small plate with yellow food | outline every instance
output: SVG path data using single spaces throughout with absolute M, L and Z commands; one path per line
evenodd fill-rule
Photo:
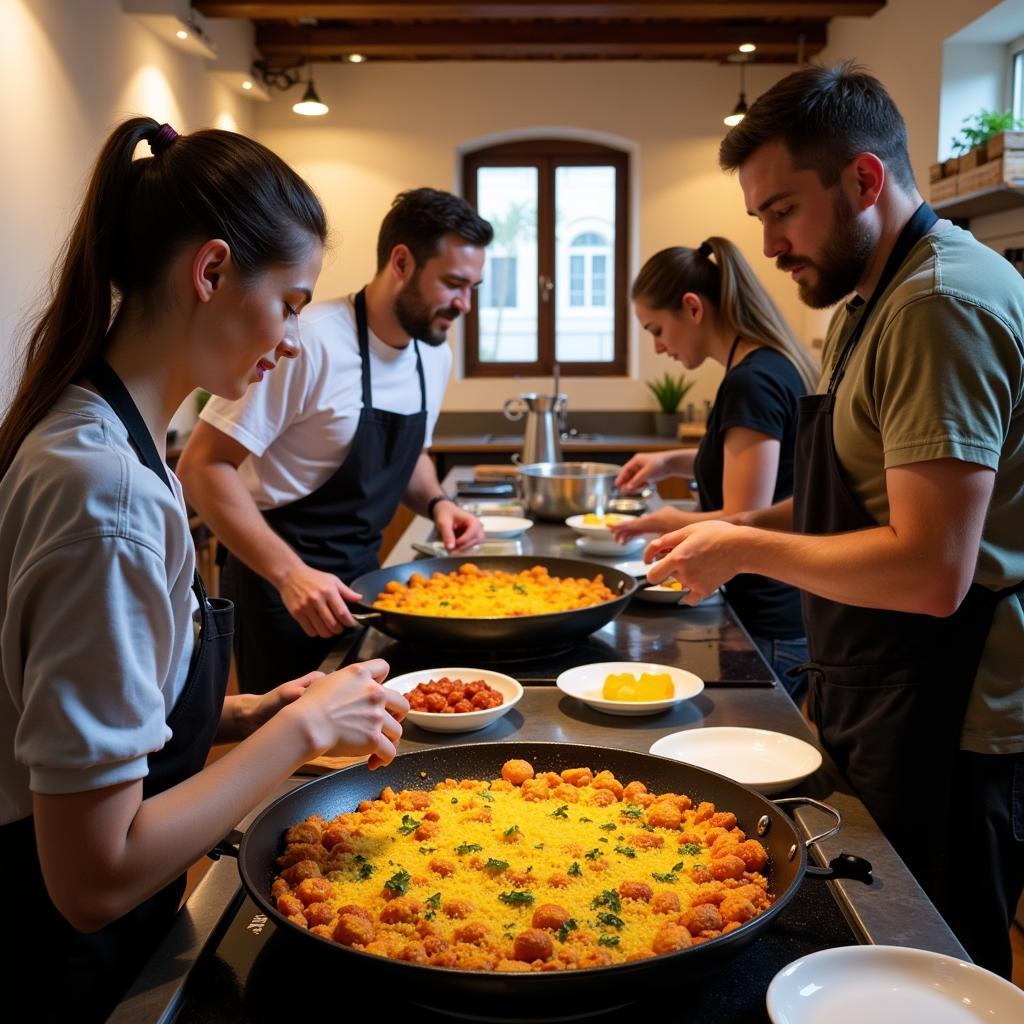
M 702 692 L 705 684 L 700 677 L 683 669 L 651 663 L 633 662 L 605 662 L 575 667 L 560 674 L 556 681 L 557 687 L 565 693 L 600 711 L 621 716 L 637 716 L 653 714 L 666 710 L 681 701 L 693 698 Z
M 689 593 L 689 589 L 683 587 L 678 581 L 665 581 L 664 583 L 654 586 L 643 587 L 637 591 L 636 595 L 638 599 L 652 603 L 676 604 Z
M 581 536 L 590 540 L 605 541 L 612 542 L 612 528 L 636 517 L 617 513 L 600 514 L 596 513 L 586 513 L 571 516 L 565 520 L 565 524 Z

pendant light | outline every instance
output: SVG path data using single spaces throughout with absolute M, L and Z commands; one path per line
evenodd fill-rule
M 737 125 L 743 120 L 747 112 L 748 108 L 745 96 L 745 65 L 748 58 L 745 54 L 739 61 L 740 65 L 740 88 L 739 99 L 736 105 L 730 114 L 723 118 L 724 124 L 730 127 Z
M 307 116 L 322 116 L 329 112 L 329 107 L 321 101 L 314 87 L 310 68 L 310 77 L 305 91 L 301 100 L 295 103 L 292 108 L 295 113 Z

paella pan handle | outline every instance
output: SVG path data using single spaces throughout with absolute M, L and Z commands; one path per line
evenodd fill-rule
M 358 622 L 364 622 L 382 618 L 382 614 L 379 612 L 373 612 L 369 613 L 353 613 L 351 617 Z
M 239 845 L 243 837 L 244 833 L 234 828 L 228 835 L 218 842 L 214 848 L 208 852 L 207 856 L 213 860 L 219 860 L 221 856 L 227 856 L 237 859 L 239 855 Z
M 812 866 L 806 867 L 806 877 L 821 880 L 833 880 L 843 878 L 856 880 L 869 885 L 873 883 L 872 865 L 865 859 L 845 853 L 841 853 L 830 861 L 827 868 Z M 830 805 L 808 797 L 792 797 L 773 800 L 776 805 L 809 805 L 835 817 L 835 824 L 824 831 L 811 837 L 804 842 L 807 850 L 814 844 L 835 836 L 841 829 L 843 820 L 840 812 Z

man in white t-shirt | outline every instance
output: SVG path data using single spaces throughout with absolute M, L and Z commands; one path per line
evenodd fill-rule
M 440 408 L 452 360 L 445 336 L 456 318 L 470 309 L 472 292 L 481 280 L 485 248 L 493 238 L 491 226 L 460 198 L 445 192 L 423 188 L 399 194 L 382 224 L 378 240 L 376 277 L 357 294 L 309 307 L 301 319 L 301 348 L 253 387 L 238 401 L 211 398 L 177 466 L 187 498 L 228 549 L 220 590 L 236 604 L 235 651 L 241 690 L 258 693 L 319 666 L 339 631 L 355 624 L 346 602 L 361 597 L 346 584 L 377 567 L 381 536 L 400 503 L 433 519 L 447 550 L 461 551 L 484 539 L 480 522 L 443 495 L 427 448 Z

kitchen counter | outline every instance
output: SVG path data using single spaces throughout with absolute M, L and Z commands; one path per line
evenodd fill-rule
M 727 605 L 704 605 L 694 609 L 633 603 L 619 619 L 597 635 L 606 643 L 623 645 L 629 654 L 631 635 L 642 649 L 656 633 L 665 637 L 658 659 L 690 668 L 692 649 L 716 646 L 719 666 L 725 649 L 745 658 L 758 677 L 754 685 L 705 677 L 709 684 L 701 695 L 658 717 L 626 719 L 602 715 L 571 699 L 550 685 L 529 685 L 519 705 L 486 731 L 464 735 L 428 734 L 408 725 L 402 743 L 403 750 L 495 740 L 539 740 L 577 742 L 646 752 L 658 737 L 683 729 L 730 725 L 758 727 L 787 733 L 816 744 L 811 731 L 781 686 L 776 683 Z M 821 769 L 792 792 L 831 803 L 844 817 L 840 835 L 811 847 L 810 859 L 823 866 L 843 851 L 867 858 L 874 868 L 872 886 L 846 880 L 825 883 L 859 942 L 917 947 L 968 960 L 965 952 L 827 756 Z M 227 908 L 237 906 L 241 888 L 235 862 L 226 858 L 213 865 L 179 915 L 174 928 L 114 1015 L 110 1024 L 142 1024 L 172 1020 L 187 974 L 208 938 L 217 937 Z M 539 524 L 527 533 L 529 553 L 563 554 L 569 531 L 555 524 Z M 429 538 L 433 524 L 417 517 L 391 553 L 387 564 L 399 564 L 416 556 L 410 544 Z M 831 824 L 831 818 L 812 808 L 793 812 L 807 837 Z M 323 668 L 331 669 L 352 655 L 362 634 L 344 635 Z M 697 631 L 704 638 L 695 647 L 680 638 Z M 293 779 L 281 786 L 281 794 L 305 780 Z

